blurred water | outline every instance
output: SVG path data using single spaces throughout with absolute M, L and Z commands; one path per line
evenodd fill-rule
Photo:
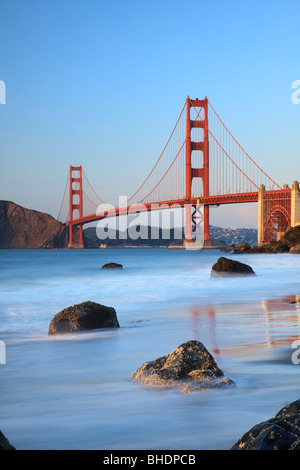
M 0 340 L 6 344 L 6 364 L 0 364 L 0 428 L 17 449 L 228 449 L 253 425 L 271 417 L 285 404 L 299 398 L 299 367 L 291 362 L 292 342 L 299 337 L 299 303 L 291 304 L 286 296 L 300 295 L 300 256 L 287 254 L 265 255 L 225 255 L 251 265 L 258 276 L 248 278 L 210 279 L 211 267 L 223 253 L 216 251 L 192 251 L 157 249 L 109 249 L 105 250 L 0 250 Z M 214 356 L 219 366 L 237 385 L 234 389 L 184 395 L 174 390 L 157 391 L 146 389 L 131 380 L 133 373 L 144 362 L 167 354 L 182 343 L 191 339 L 201 340 Z M 66 307 L 86 300 L 90 300 L 115 307 L 121 328 L 101 330 L 75 335 L 48 337 L 49 324 L 54 315 Z M 101 265 L 113 261 L 123 264 L 124 270 L 101 270 Z

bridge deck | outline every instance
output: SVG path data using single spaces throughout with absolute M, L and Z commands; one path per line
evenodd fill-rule
M 211 195 L 211 196 L 187 199 L 183 199 L 163 201 L 154 203 L 141 204 L 123 207 L 118 207 L 112 210 L 99 212 L 85 216 L 81 218 L 74 219 L 68 222 L 67 225 L 82 225 L 106 218 L 115 217 L 137 212 L 137 211 L 142 212 L 154 210 L 160 210 L 177 207 L 183 207 L 186 205 L 216 205 L 255 202 L 258 202 L 258 192 L 246 192 L 248 193 L 243 193 L 219 195 Z M 264 191 L 264 197 L 268 198 L 280 193 L 286 193 L 286 190 L 271 190 L 269 191 Z

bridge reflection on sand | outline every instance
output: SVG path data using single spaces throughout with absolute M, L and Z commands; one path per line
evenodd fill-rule
M 191 331 L 194 339 L 204 342 L 203 337 L 209 342 L 208 349 L 213 355 L 219 355 L 218 362 L 224 355 L 246 360 L 264 360 L 271 353 L 283 346 L 287 345 L 289 364 L 291 360 L 293 342 L 300 339 L 300 295 L 290 295 L 274 299 L 267 299 L 258 303 L 196 306 L 190 309 L 191 321 Z

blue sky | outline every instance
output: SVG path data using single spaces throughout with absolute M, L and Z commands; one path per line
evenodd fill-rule
M 292 103 L 292 81 L 300 79 L 300 0 L 247 1 L 157 0 L 146 1 L 126 0 L 1 0 L 0 9 L 1 24 L 0 35 L 1 52 L 0 77 L 6 84 L 6 105 L 0 105 L 0 199 L 11 200 L 26 207 L 47 212 L 57 218 L 70 164 L 81 164 L 94 187 L 106 200 L 110 194 L 131 195 L 144 179 L 160 154 L 188 95 L 192 98 L 207 96 L 232 133 L 249 154 L 279 184 L 300 180 L 300 106 Z M 256 226 L 255 206 L 232 206 L 212 211 L 211 223 L 223 226 Z

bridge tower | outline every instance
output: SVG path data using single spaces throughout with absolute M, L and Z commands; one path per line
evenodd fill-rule
M 82 166 L 76 167 L 70 165 L 69 176 L 69 219 L 67 224 L 69 228 L 69 241 L 68 248 L 84 248 L 83 238 L 83 234 L 82 225 L 77 224 L 72 221 L 75 219 L 83 217 L 83 205 L 82 182 Z M 74 218 L 74 212 L 77 211 L 76 216 Z
M 193 100 L 187 97 L 186 104 L 186 136 L 185 159 L 185 172 L 186 176 L 185 187 L 186 191 L 185 195 L 186 203 L 186 223 L 185 246 L 187 246 L 192 240 L 192 232 L 196 230 L 197 227 L 196 216 L 199 211 L 197 207 L 190 204 L 192 193 L 192 184 L 193 178 L 202 178 L 203 186 L 203 196 L 204 198 L 209 196 L 209 151 L 208 128 L 208 100 L 206 96 L 204 100 L 197 99 Z M 203 246 L 211 246 L 209 231 L 209 205 L 204 203 L 203 226 Z M 202 151 L 203 155 L 203 164 L 202 168 L 194 168 L 192 165 L 192 151 Z M 198 142 L 192 141 L 191 132 L 193 128 L 203 128 L 203 140 Z M 204 108 L 204 120 L 199 119 L 191 120 L 191 108 Z

